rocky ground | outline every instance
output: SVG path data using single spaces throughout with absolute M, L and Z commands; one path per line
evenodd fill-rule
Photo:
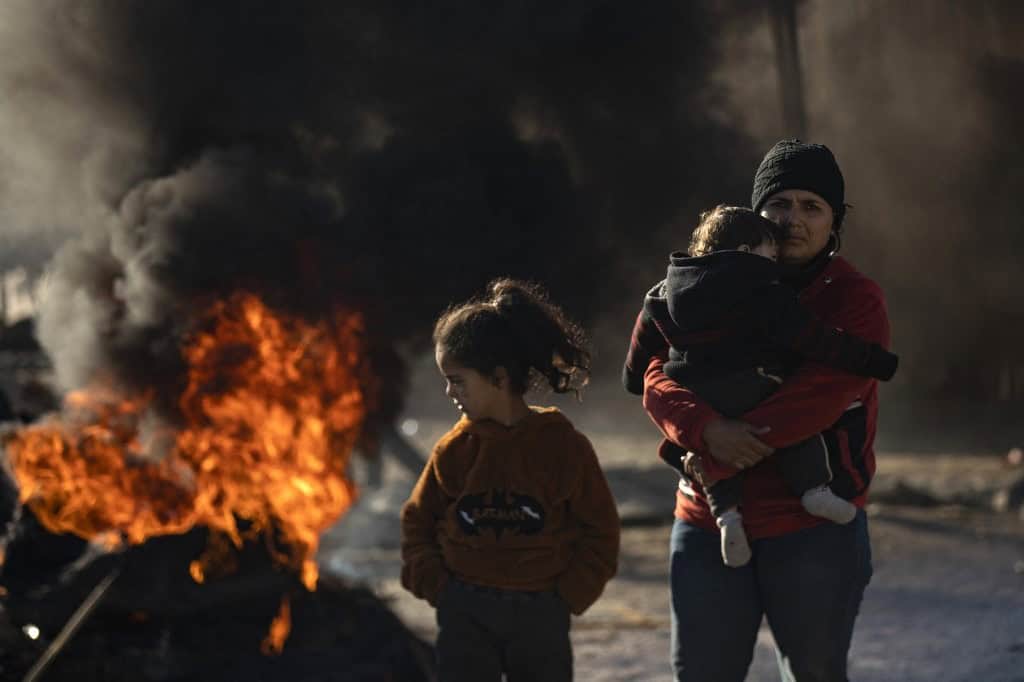
M 851 678 L 860 682 L 1024 682 L 1024 522 L 1011 484 L 1024 478 L 1024 468 L 1009 464 L 1005 455 L 881 453 L 869 512 L 873 544 L 875 573 L 864 602 L 851 654 Z M 657 437 L 649 432 L 625 436 L 594 424 L 588 429 L 618 500 L 625 524 L 620 571 L 602 599 L 573 625 L 577 679 L 592 681 L 668 680 L 667 548 L 674 481 L 663 465 L 649 464 Z M 405 622 L 428 639 L 435 634 L 432 609 L 403 592 L 397 582 L 399 566 L 397 511 L 413 484 L 409 474 L 388 462 L 382 488 L 366 491 L 358 506 L 325 539 L 321 560 L 325 571 L 364 583 L 388 599 Z M 777 680 L 770 633 L 763 628 L 748 682 Z M 418 424 L 413 441 L 426 448 L 447 425 L 440 421 Z

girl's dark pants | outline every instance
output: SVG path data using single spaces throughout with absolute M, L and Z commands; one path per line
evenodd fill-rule
M 872 571 L 867 519 L 862 509 L 851 523 L 844 525 L 828 523 L 776 537 L 752 541 L 753 559 L 741 568 L 730 568 L 722 563 L 719 535 L 676 519 L 671 536 L 670 575 L 672 594 L 672 662 L 678 682 L 743 682 L 752 659 L 762 615 L 766 617 L 777 645 L 776 651 L 783 682 L 847 682 L 847 656 L 857 613 Z
M 508 682 L 572 682 L 573 664 L 570 640 L 570 615 L 568 605 L 554 592 L 517 592 L 470 585 L 454 579 L 449 579 L 441 594 L 437 608 L 438 636 L 436 645 L 440 682 L 500 682 L 503 671 Z

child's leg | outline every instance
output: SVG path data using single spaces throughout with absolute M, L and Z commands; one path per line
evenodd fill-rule
M 573 657 L 570 636 L 570 613 L 568 605 L 562 598 L 553 592 L 512 598 L 506 605 L 507 610 L 506 621 L 510 627 L 504 650 L 505 669 L 507 682 L 571 682 L 573 678 Z
M 451 578 L 442 591 L 437 608 L 438 635 L 436 645 L 436 654 L 438 666 L 438 679 L 442 682 L 500 682 L 502 677 L 502 654 L 501 649 L 488 622 L 489 611 L 493 610 L 485 595 L 478 594 Z
M 774 369 L 768 372 L 761 368 L 746 368 L 716 376 L 699 378 L 686 375 L 686 362 L 670 362 L 665 365 L 665 372 L 670 378 L 688 387 L 720 413 L 728 417 L 737 417 L 750 410 L 777 389 L 781 380 L 773 375 Z M 738 475 L 728 479 L 721 480 L 705 490 L 712 512 L 720 529 L 722 558 L 725 564 L 731 567 L 747 565 L 752 555 L 739 512 L 740 492 L 742 477 Z
M 778 389 L 782 379 L 775 375 L 782 374 L 782 369 L 777 367 L 751 367 L 708 377 L 695 377 L 686 373 L 686 365 L 680 362 L 667 362 L 664 369 L 668 377 L 690 389 L 722 415 L 731 418 L 736 418 L 749 411 Z
M 819 434 L 807 440 L 785 449 L 778 454 L 782 474 L 792 492 L 799 497 L 806 511 L 811 514 L 841 524 L 846 524 L 853 520 L 857 510 L 853 504 L 835 494 L 828 486 L 833 477 L 828 460 L 828 451 L 824 441 Z
M 731 567 L 739 567 L 748 563 L 751 557 L 751 550 L 743 526 L 742 517 L 738 509 L 741 497 L 742 473 L 717 482 L 705 491 L 711 511 L 720 530 L 721 540 L 721 552 L 724 564 Z

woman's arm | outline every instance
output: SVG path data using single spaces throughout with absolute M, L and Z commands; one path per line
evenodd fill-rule
M 670 379 L 664 371 L 665 355 L 658 355 L 651 360 L 644 377 L 643 406 L 654 423 L 669 440 L 686 449 L 696 451 L 705 449 L 703 438 L 705 428 L 711 420 L 721 418 L 715 410 L 692 391 Z
M 775 393 L 743 416 L 743 420 L 752 425 L 770 428 L 761 438 L 768 445 L 779 448 L 794 444 L 823 431 L 833 425 L 850 405 L 866 394 L 874 380 L 853 375 L 841 370 L 808 362 L 797 369 Z M 858 279 L 838 293 L 829 315 L 822 315 L 822 319 L 831 325 L 887 348 L 890 341 L 890 328 L 884 297 L 879 287 L 868 280 Z M 838 281 L 832 286 L 842 286 Z
M 701 455 L 705 471 L 715 479 L 730 477 L 737 469 L 751 466 L 775 450 L 802 441 L 832 426 L 849 406 L 868 391 L 873 380 L 814 363 L 805 363 L 773 394 L 739 420 L 724 419 L 692 392 L 669 379 L 663 370 L 664 358 L 654 358 L 645 377 L 644 408 L 669 440 Z M 889 347 L 890 327 L 883 294 L 876 284 L 864 278 L 833 282 L 827 314 L 820 315 L 824 322 L 883 347 Z
M 867 340 L 823 321 L 798 301 L 792 289 L 781 283 L 775 283 L 761 288 L 751 299 L 746 310 L 756 329 L 773 344 L 796 351 L 806 361 L 815 362 L 858 375 L 887 381 L 894 375 L 898 362 L 898 357 L 887 351 L 880 343 Z
M 642 395 L 644 391 L 644 374 L 652 357 L 656 355 L 667 353 L 668 345 L 646 308 L 642 308 L 635 323 L 623 368 L 622 379 L 624 387 L 627 391 L 636 395 Z
M 711 479 L 729 478 L 740 469 L 752 466 L 772 452 L 773 448 L 761 441 L 759 437 L 765 430 L 738 420 L 724 418 L 692 391 L 669 378 L 663 370 L 664 357 L 656 357 L 651 362 L 645 377 L 644 406 L 649 415 L 668 440 L 686 449 L 700 454 L 703 467 Z
M 401 510 L 401 555 L 402 559 L 401 580 L 402 586 L 416 596 L 435 606 L 441 590 L 448 576 L 437 539 L 437 526 L 442 520 L 449 501 L 439 483 L 436 468 L 438 453 L 435 449 L 423 470 L 408 500 Z

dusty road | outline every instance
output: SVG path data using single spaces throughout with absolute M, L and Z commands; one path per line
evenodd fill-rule
M 996 513 L 981 508 L 994 489 L 1021 471 L 1008 471 L 1004 459 L 997 456 L 882 455 L 873 488 L 876 501 L 869 509 L 875 572 L 864 601 L 851 653 L 851 679 L 857 682 L 1024 682 L 1024 521 L 1015 513 Z M 626 522 L 619 573 L 599 602 L 573 625 L 577 679 L 591 682 L 671 680 L 668 662 L 667 549 L 674 481 L 664 465 L 644 466 L 640 453 L 653 453 L 655 436 L 614 436 L 589 429 Z M 355 510 L 325 538 L 321 560 L 325 571 L 344 574 L 373 586 L 411 627 L 428 639 L 434 636 L 433 609 L 402 591 L 397 580 L 399 565 L 397 511 L 412 485 L 410 477 L 393 464 L 386 465 L 384 488 L 367 492 Z M 778 681 L 769 631 L 763 629 L 747 682 Z M 427 449 L 445 426 L 441 423 L 421 429 L 414 440 Z
M 1008 517 L 904 508 L 886 508 L 871 515 L 876 574 L 866 595 L 851 654 L 851 679 L 863 682 L 1024 682 L 1024 566 L 1014 564 L 1024 559 L 1024 543 L 1019 522 Z M 666 564 L 667 528 L 634 528 L 626 530 L 621 574 L 598 605 L 576 622 L 574 637 L 579 680 L 667 680 L 668 620 L 666 612 Z M 763 628 L 748 681 L 778 680 L 768 630 Z
M 871 515 L 876 574 L 866 595 L 851 654 L 851 679 L 861 682 L 1024 682 L 1024 540 L 1020 522 L 1011 517 L 960 511 L 889 507 Z M 667 526 L 627 528 L 624 534 L 620 574 L 609 586 L 603 599 L 573 625 L 577 679 L 591 681 L 670 680 L 667 662 L 669 627 L 667 608 Z M 398 550 L 379 548 L 346 553 L 356 570 L 371 578 L 378 591 L 392 600 L 396 612 L 427 639 L 434 635 L 432 609 L 405 594 L 396 583 Z M 768 631 L 763 629 L 748 682 L 778 680 Z

